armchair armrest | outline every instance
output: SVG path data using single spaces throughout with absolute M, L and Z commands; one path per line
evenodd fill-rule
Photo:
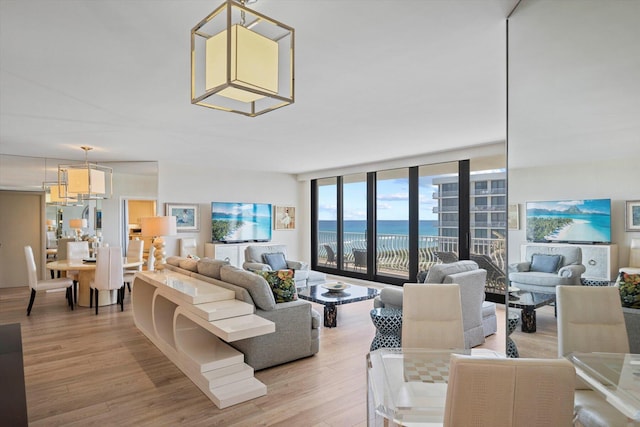
M 515 272 L 525 272 L 530 271 L 531 262 L 519 262 L 519 263 L 515 263 L 509 264 L 508 269 L 508 273 Z
M 308 270 L 309 268 L 308 264 L 304 262 L 287 260 L 286 262 L 288 268 L 296 270 Z
M 581 264 L 576 265 L 568 265 L 561 268 L 558 272 L 558 276 L 561 277 L 570 278 L 575 277 L 579 277 L 586 271 L 586 267 Z
M 386 287 L 380 290 L 379 298 L 382 303 L 384 307 L 402 308 L 403 304 L 403 289 L 395 287 Z
M 253 271 L 253 270 L 262 271 L 270 271 L 271 267 L 267 264 L 255 262 L 244 262 L 243 265 L 243 269 Z

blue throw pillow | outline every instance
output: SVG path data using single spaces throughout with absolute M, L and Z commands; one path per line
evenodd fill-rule
M 562 260 L 562 255 L 533 254 L 530 271 L 539 272 L 552 273 L 556 273 L 560 264 Z
M 287 268 L 287 264 L 285 258 L 284 253 L 280 252 L 273 253 L 264 253 L 262 256 L 263 262 L 269 265 L 271 269 L 275 271 Z

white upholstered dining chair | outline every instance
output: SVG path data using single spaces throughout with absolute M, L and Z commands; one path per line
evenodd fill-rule
M 30 301 L 27 310 L 27 316 L 30 315 L 37 291 L 65 289 L 68 303 L 73 311 L 73 300 L 72 296 L 73 280 L 69 278 L 58 278 L 47 280 L 38 280 L 38 275 L 32 248 L 29 246 L 25 246 L 24 250 L 27 268 L 29 286 L 31 291 Z
M 495 427 L 569 427 L 573 425 L 573 408 L 575 369 L 571 363 L 564 359 L 488 358 L 458 355 L 454 354 L 451 358 L 445 404 L 444 427 L 488 426 Z
M 126 256 L 128 260 L 133 259 L 139 261 L 143 261 L 144 240 L 135 239 L 134 240 L 130 240 L 127 249 Z M 137 271 L 142 271 L 142 265 L 138 266 L 129 268 L 125 268 L 123 272 L 123 280 L 127 287 L 130 293 L 131 291 L 131 284 L 132 286 L 134 276 Z
M 197 243 L 195 238 L 181 238 L 179 245 L 179 253 L 181 257 L 186 257 L 190 255 L 197 256 Z
M 89 242 L 85 241 L 77 241 L 73 240 L 71 241 L 67 241 L 66 246 L 66 259 L 72 261 L 80 263 L 83 259 L 90 258 Z M 78 285 L 79 271 L 67 271 L 67 277 L 71 276 L 73 280 L 74 284 L 73 289 L 73 296 L 75 303 L 77 303 Z
M 611 286 L 557 286 L 556 293 L 558 336 L 558 356 L 563 357 L 572 352 L 598 352 L 629 353 L 629 343 L 618 288 Z M 597 427 L 627 426 L 627 420 L 625 416 L 608 403 L 598 394 L 581 381 L 577 381 L 575 395 L 576 426 Z
M 406 283 L 403 288 L 403 304 L 401 342 L 402 348 L 461 349 L 465 347 L 460 291 L 458 284 L 424 284 Z
M 640 274 L 640 239 L 632 239 L 630 245 L 628 266 L 623 267 L 619 268 L 619 272 L 624 272 L 630 274 Z
M 97 252 L 95 277 L 90 286 L 90 308 L 94 303 L 96 315 L 98 314 L 99 290 L 109 291 L 116 290 L 118 293 L 118 302 L 121 306 L 121 312 L 124 308 L 124 304 L 123 259 L 122 258 L 121 248 L 117 247 L 100 247 Z

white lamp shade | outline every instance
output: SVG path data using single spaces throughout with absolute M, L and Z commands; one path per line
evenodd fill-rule
M 141 218 L 141 232 L 143 236 L 169 236 L 177 234 L 177 228 L 176 226 L 177 222 L 175 216 L 157 216 L 155 217 L 147 217 Z
M 46 225 L 49 226 L 54 226 L 55 224 L 55 220 L 49 219 L 46 220 Z
M 89 225 L 88 224 L 86 219 L 70 219 L 69 221 L 69 225 L 71 228 L 78 229 L 85 228 Z
M 72 194 L 90 194 L 95 193 L 102 194 L 106 192 L 106 186 L 105 171 L 94 169 L 88 166 L 87 167 L 73 168 L 70 167 L 67 172 L 67 184 L 68 192 Z
M 239 25 L 233 25 L 229 33 L 225 30 L 206 40 L 206 89 L 210 90 L 227 82 L 227 68 L 230 68 L 230 78 L 231 82 L 245 87 L 264 91 L 275 94 L 278 92 L 278 43 Z M 265 96 L 233 87 L 228 87 L 217 93 L 223 96 L 243 102 L 252 102 L 263 98 Z M 230 62 L 227 64 L 227 36 L 230 32 L 231 36 L 231 52 Z

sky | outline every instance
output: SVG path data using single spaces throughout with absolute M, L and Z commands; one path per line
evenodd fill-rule
M 387 180 L 379 180 L 377 184 L 377 220 L 408 220 L 408 179 L 389 179 Z M 348 183 L 344 185 L 344 220 L 366 220 L 366 183 L 361 181 L 356 183 Z M 437 200 L 433 199 L 432 195 L 437 189 L 431 182 L 431 177 L 422 177 L 420 181 L 420 202 L 419 207 L 421 220 L 436 220 L 438 215 L 433 213 L 433 207 L 437 205 Z M 319 220 L 333 220 L 337 217 L 336 208 L 336 186 L 321 186 L 319 193 Z

